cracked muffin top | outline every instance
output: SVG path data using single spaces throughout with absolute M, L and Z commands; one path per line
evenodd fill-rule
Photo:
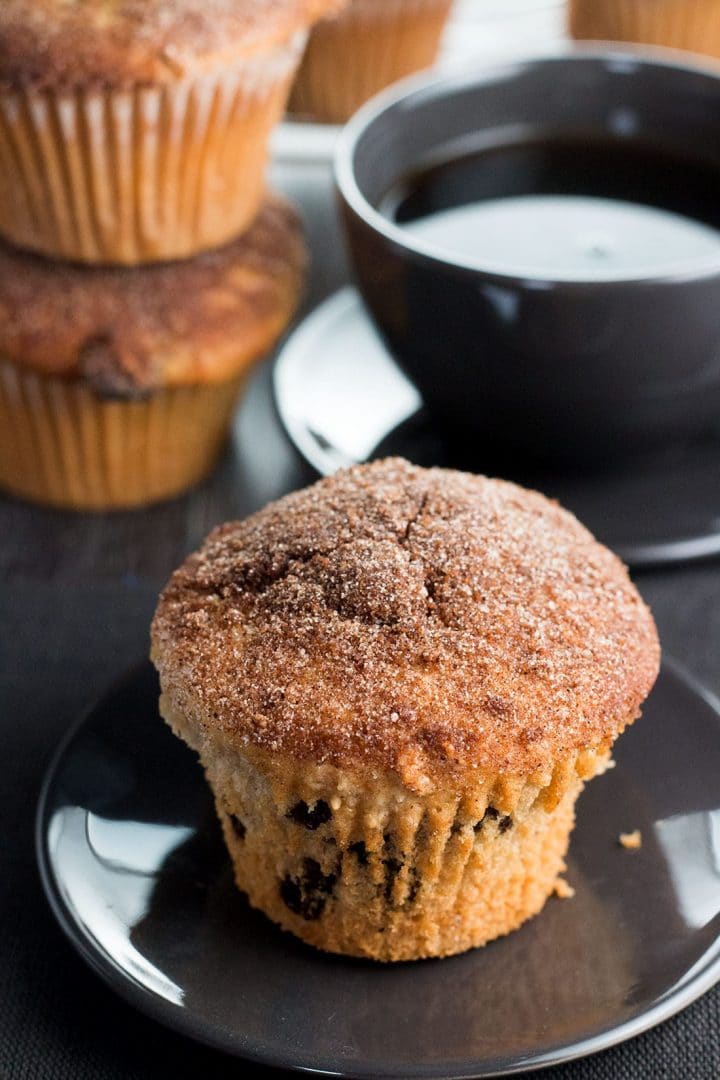
M 659 647 L 654 621 L 621 563 L 570 514 L 541 495 L 506 482 L 439 468 L 426 470 L 392 458 L 344 471 L 273 503 L 247 520 L 218 527 L 173 576 L 161 597 L 153 625 L 153 654 L 165 693 L 211 737 L 338 766 L 374 766 L 395 771 L 409 784 L 414 778 L 474 770 L 527 776 L 582 750 L 604 748 L 635 718 L 658 673 Z
M 270 49 L 322 17 L 339 9 L 345 0 L 1 0 L 0 5 L 0 87 L 44 89 L 150 85 L 233 64 L 237 59 Z

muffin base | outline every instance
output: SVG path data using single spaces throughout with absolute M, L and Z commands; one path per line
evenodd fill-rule
M 29 373 L 10 363 L 0 361 L 0 488 L 14 495 L 56 507 L 83 510 L 104 510 L 134 507 L 172 497 L 199 482 L 212 468 L 224 444 L 236 401 L 246 376 L 212 384 L 164 389 L 137 400 L 100 398 L 81 380 L 71 380 Z
M 608 760 L 607 749 L 581 754 L 543 777 L 490 779 L 463 796 L 437 789 L 422 795 L 407 788 L 393 774 L 356 774 L 325 765 L 296 762 L 249 747 L 243 752 L 209 741 L 164 694 L 159 709 L 175 732 L 198 751 L 214 796 L 237 884 L 253 906 L 309 944 L 326 951 L 385 961 L 409 960 L 458 954 L 511 932 L 541 910 L 562 870 L 574 819 L 574 805 L 586 778 L 603 770 Z
M 89 90 L 68 94 L 32 91 L 0 94 L 0 234 L 22 248 L 55 257 L 84 262 L 130 264 L 183 258 L 222 244 L 243 233 L 255 217 L 264 193 L 264 174 L 269 134 L 282 114 L 306 36 L 301 33 L 268 55 L 250 58 L 215 74 L 131 90 Z
M 576 39 L 622 41 L 677 48 L 720 57 L 720 8 L 715 0 L 570 0 L 570 31 Z
M 350 4 L 339 16 L 319 22 L 311 33 L 301 65 L 291 92 L 289 108 L 291 113 L 330 122 L 342 123 L 373 95 L 385 87 L 414 72 L 430 66 L 436 58 L 442 33 L 451 5 L 451 0 L 351 0 Z
M 541 911 L 562 870 L 573 824 L 576 792 L 569 793 L 550 814 L 537 805 L 518 821 L 509 816 L 488 817 L 479 832 L 449 834 L 437 867 L 427 851 L 433 842 L 421 843 L 409 862 L 391 832 L 383 835 L 381 844 L 372 850 L 366 840 L 354 841 L 344 851 L 331 844 L 311 855 L 296 853 L 282 868 L 269 867 L 264 836 L 253 844 L 247 830 L 242 838 L 235 822 L 243 820 L 232 789 L 212 785 L 238 888 L 248 895 L 251 904 L 302 940 L 325 951 L 384 961 L 400 961 L 453 955 L 483 945 L 514 930 Z M 506 820 L 514 824 L 503 832 Z

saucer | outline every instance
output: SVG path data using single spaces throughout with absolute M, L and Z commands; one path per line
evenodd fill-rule
M 278 357 L 274 372 L 274 392 L 280 418 L 290 438 L 302 456 L 322 475 L 373 457 L 398 454 L 422 465 L 442 465 L 498 474 L 489 461 L 459 459 L 432 424 L 414 387 L 398 368 L 376 332 L 356 290 L 346 287 L 318 307 L 290 336 Z M 551 495 L 576 514 L 596 536 L 635 568 L 690 561 L 720 554 L 720 442 L 672 447 L 604 472 L 577 475 L 504 468 L 503 476 Z
M 95 972 L 137 1008 L 174 1030 L 236 1056 L 273 1066 L 336 1076 L 455 1078 L 507 1075 L 591 1054 L 636 1035 L 665 1020 L 710 988 L 720 977 L 720 705 L 667 661 L 641 721 L 619 740 L 616 768 L 590 784 L 581 798 L 566 878 L 576 891 L 573 900 L 550 899 L 541 915 L 504 939 L 452 959 L 385 965 L 322 954 L 301 943 L 252 910 L 235 887 L 209 792 L 197 759 L 158 718 L 157 679 L 149 664 L 131 674 L 70 731 L 51 766 L 42 792 L 37 821 L 37 848 L 44 888 L 62 929 Z M 617 843 L 620 832 L 642 830 L 642 849 L 630 852 Z

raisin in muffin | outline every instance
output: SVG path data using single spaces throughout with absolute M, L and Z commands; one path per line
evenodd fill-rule
M 316 19 L 337 10 L 343 0 L 1 0 L 0 5 L 0 234 L 16 245 L 57 257 L 90 262 L 131 264 L 186 257 L 230 241 L 247 229 L 259 210 L 264 194 L 264 172 L 270 131 L 282 115 L 309 28 Z
M 161 676 L 161 713 L 177 734 L 198 751 L 214 794 L 238 885 L 270 918 L 320 949 L 383 960 L 403 960 L 457 953 L 507 933 L 541 910 L 561 870 L 582 784 L 605 768 L 614 739 L 636 718 L 658 672 L 659 645 L 653 620 L 620 562 L 567 513 L 542 496 L 509 483 L 442 469 L 425 470 L 393 459 L 351 469 L 282 499 L 246 520 L 218 528 L 172 577 L 159 602 L 152 629 L 152 656 Z
M 268 195 L 251 229 L 240 240 L 190 260 L 131 269 L 54 263 L 0 243 L 0 488 L 19 496 L 62 507 L 99 510 L 142 505 L 178 494 L 204 477 L 213 465 L 225 441 L 236 401 L 254 364 L 273 346 L 295 311 L 303 286 L 306 252 L 298 215 L 284 200 Z

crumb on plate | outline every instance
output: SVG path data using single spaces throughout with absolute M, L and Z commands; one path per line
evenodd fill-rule
M 572 899 L 575 895 L 575 890 L 564 878 L 558 877 L 554 885 L 554 895 L 561 899 Z

